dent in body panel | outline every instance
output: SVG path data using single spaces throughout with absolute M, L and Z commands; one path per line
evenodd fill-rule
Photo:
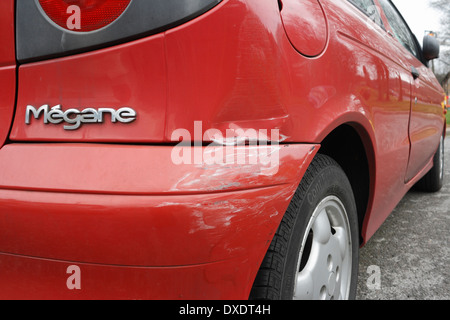
M 218 11 L 204 17 L 203 20 L 166 33 L 169 88 L 166 134 L 168 140 L 172 132 L 179 128 L 191 128 L 194 121 L 202 121 L 204 127 L 213 128 L 224 132 L 232 126 L 257 129 L 280 129 L 280 133 L 285 136 L 290 136 L 290 131 L 293 125 L 282 98 L 288 86 L 287 79 L 284 75 L 289 66 L 279 46 L 280 35 L 284 33 L 281 23 L 277 2 L 269 0 L 254 1 L 238 0 L 230 0 Z M 185 106 L 193 104 L 197 107 L 189 114 L 182 112 Z M 200 38 L 202 46 L 195 45 Z

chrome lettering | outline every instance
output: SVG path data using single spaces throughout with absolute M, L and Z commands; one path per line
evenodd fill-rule
M 84 124 L 93 123 L 103 123 L 105 120 L 105 114 L 109 114 L 111 118 L 111 122 L 114 123 L 118 122 L 126 124 L 135 121 L 137 117 L 137 112 L 133 109 L 128 107 L 124 107 L 117 110 L 113 108 L 99 108 L 98 110 L 93 108 L 87 108 L 81 111 L 77 109 L 69 109 L 65 111 L 62 110 L 61 105 L 56 105 L 49 110 L 49 105 L 44 105 L 37 109 L 33 105 L 28 105 L 26 109 L 25 122 L 29 126 L 32 118 L 38 119 L 43 117 L 44 124 L 58 124 L 65 123 L 64 128 L 66 130 L 75 130 L 79 128 Z

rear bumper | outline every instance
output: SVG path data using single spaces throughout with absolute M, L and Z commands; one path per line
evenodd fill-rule
M 195 164 L 173 164 L 173 147 L 66 144 L 11 144 L 0 149 L 0 288 L 0 298 L 103 299 L 246 299 L 260 264 L 282 217 L 305 171 L 318 149 L 318 145 L 285 145 L 277 147 L 279 163 L 274 171 L 272 164 L 253 163 L 217 165 Z M 68 278 L 67 267 L 77 265 L 81 271 L 81 290 L 69 290 L 66 284 Z M 235 154 L 249 151 L 249 147 L 232 147 Z M 200 148 L 204 153 L 208 148 Z
M 138 300 L 142 299 L 169 300 L 181 299 L 185 300 L 194 299 L 204 300 L 217 299 L 246 299 L 248 295 L 243 287 L 248 281 L 249 276 L 245 262 L 236 259 L 199 265 L 172 267 L 137 267 L 93 264 L 37 258 L 5 254 L 0 254 L 0 265 L 2 269 L 0 276 L 1 288 L 0 299 L 17 300 L 49 299 L 54 300 L 97 299 L 105 299 L 109 300 L 124 299 Z M 74 265 L 80 267 L 80 289 L 69 290 L 66 283 L 72 274 L 68 268 Z

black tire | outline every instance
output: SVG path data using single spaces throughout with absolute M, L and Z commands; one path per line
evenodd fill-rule
M 317 245 L 314 239 L 319 236 L 313 231 L 313 227 L 316 223 L 314 219 L 319 220 L 317 212 L 324 201 L 331 200 L 342 204 L 347 218 L 338 219 L 348 226 L 348 239 L 342 242 L 348 244 L 347 254 L 352 254 L 345 259 L 345 266 L 351 268 L 348 272 L 345 283 L 346 292 L 345 297 L 334 297 L 336 290 L 331 288 L 333 284 L 333 273 L 335 272 L 335 278 L 340 277 L 340 286 L 344 287 L 344 271 L 338 269 L 340 263 L 336 263 L 335 271 L 331 270 L 335 259 L 332 255 L 328 255 L 329 261 L 324 261 L 314 258 L 314 262 L 321 266 L 316 269 L 324 270 L 322 264 L 328 264 L 330 276 L 326 280 L 326 273 L 320 273 L 314 289 L 303 292 L 319 299 L 329 299 L 333 298 L 354 299 L 356 295 L 359 255 L 359 236 L 357 212 L 354 198 L 351 186 L 345 174 L 338 164 L 330 157 L 318 154 L 310 165 L 287 210 L 267 252 L 256 278 L 249 299 L 260 300 L 290 300 L 294 298 L 297 277 L 305 271 L 312 258 L 309 257 L 310 251 Z M 334 238 L 338 234 L 331 224 L 330 232 Z M 329 218 L 328 207 L 319 210 Z M 317 292 L 320 286 L 325 294 Z M 300 258 L 300 251 L 302 247 L 304 252 Z M 338 274 L 342 271 L 342 277 Z
M 444 181 L 444 173 L 445 169 L 444 167 L 445 159 L 444 155 L 445 143 L 444 136 L 442 136 L 440 142 L 438 149 L 433 159 L 433 168 L 420 180 L 416 183 L 415 189 L 425 192 L 430 192 L 432 193 L 440 191 L 442 189 Z

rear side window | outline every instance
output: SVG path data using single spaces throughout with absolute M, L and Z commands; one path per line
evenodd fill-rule
M 394 34 L 398 41 L 409 51 L 415 56 L 418 57 L 418 52 L 415 40 L 407 25 L 397 10 L 390 1 L 386 0 L 379 0 L 381 6 L 384 12 Z
M 370 8 L 375 5 L 373 1 L 374 0 L 350 0 L 351 4 L 352 3 L 365 13 L 370 16 L 369 9 Z
M 349 1 L 375 22 L 377 24 L 381 27 L 384 28 L 384 27 L 383 23 L 376 6 L 373 0 L 349 0 Z

